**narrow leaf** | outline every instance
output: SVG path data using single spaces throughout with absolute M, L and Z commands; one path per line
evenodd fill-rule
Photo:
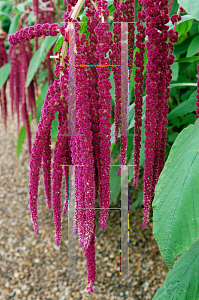
M 42 43 L 40 49 L 40 57 L 42 61 L 45 61 L 45 58 L 47 53 L 54 44 L 58 38 L 58 34 L 57 36 L 47 36 L 43 42 Z
M 18 27 L 19 19 L 22 14 L 23 13 L 19 13 L 12 19 L 11 26 L 10 24 L 8 35 L 12 34 L 16 32 Z
M 8 77 L 10 73 L 10 63 L 8 63 L 6 64 L 0 68 L 0 91 L 1 89 L 5 83 L 8 78 Z
M 23 144 L 25 140 L 26 136 L 26 127 L 24 126 L 23 128 L 22 126 L 18 135 L 17 146 L 16 150 L 17 156 L 18 157 L 19 157 L 22 147 Z
M 40 47 L 34 54 L 31 60 L 29 65 L 28 70 L 26 81 L 26 89 L 29 86 L 39 67 L 41 63 L 40 51 Z

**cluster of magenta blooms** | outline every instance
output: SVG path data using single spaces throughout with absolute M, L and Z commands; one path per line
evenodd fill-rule
M 37 73 L 33 78 L 26 89 L 26 78 L 30 62 L 33 56 L 32 47 L 30 43 L 30 40 L 35 38 L 35 48 L 38 49 L 38 38 L 41 37 L 57 35 L 56 29 L 58 25 L 53 23 L 54 19 L 54 11 L 39 11 L 38 1 L 33 1 L 33 8 L 26 4 L 25 7 L 26 14 L 22 14 L 19 19 L 18 30 L 15 34 L 9 36 L 10 47 L 7 55 L 4 44 L 5 39 L 1 38 L 0 49 L 1 58 L 0 59 L 0 67 L 8 62 L 8 57 L 10 57 L 10 69 L 9 84 L 11 103 L 11 111 L 13 119 L 16 112 L 17 116 L 17 120 L 18 124 L 17 129 L 17 135 L 20 129 L 20 112 L 21 110 L 22 122 L 22 126 L 26 128 L 29 158 L 31 154 L 31 136 L 30 119 L 36 118 L 36 99 L 38 96 Z M 46 61 L 42 63 L 43 69 L 48 71 L 46 80 L 50 86 L 54 79 L 52 68 L 52 63 L 49 56 L 52 55 L 53 46 L 52 46 L 47 55 Z M 7 81 L 3 86 L 1 105 L 2 117 L 4 120 L 5 128 L 6 130 L 7 104 L 6 94 L 5 91 Z M 23 28 L 23 22 L 28 26 L 27 16 L 32 12 L 36 14 L 35 25 Z M 51 0 L 50 3 L 46 5 L 47 9 L 51 9 L 55 7 Z M 44 24 L 38 24 L 38 15 Z M 45 23 L 48 21 L 52 22 L 52 24 Z
M 6 122 L 7 114 L 7 105 L 6 88 L 7 82 L 5 82 L 1 90 L 0 91 L 0 98 L 1 116 L 2 120 L 3 118 L 4 123 L 5 131 L 7 131 L 7 126 Z M 4 36 L 0 37 L 0 68 L 6 64 L 8 63 L 8 59 L 5 46 L 4 43 Z
M 56 242 L 58 246 L 61 238 L 61 187 L 63 172 L 65 177 L 66 195 L 62 213 L 66 213 L 68 206 L 68 184 L 69 166 L 74 165 L 76 207 L 74 221 L 74 235 L 78 230 L 79 240 L 79 246 L 83 248 L 87 262 L 88 278 L 88 284 L 87 289 L 92 293 L 96 275 L 95 252 L 95 201 L 100 194 L 100 228 L 105 228 L 110 200 L 110 165 L 111 161 L 110 142 L 111 125 L 110 120 L 111 115 L 110 74 L 109 66 L 111 65 L 115 86 L 115 144 L 117 144 L 120 127 L 121 101 L 121 22 L 128 22 L 129 48 L 129 67 L 131 75 L 133 63 L 134 33 L 134 1 L 121 2 L 114 0 L 113 4 L 115 8 L 113 15 L 114 26 L 113 33 L 108 32 L 110 24 L 106 21 L 109 15 L 108 4 L 107 0 L 97 1 L 97 9 L 89 0 L 85 1 L 87 20 L 88 40 L 85 34 L 80 34 L 79 17 L 75 21 L 71 17 L 72 8 L 76 5 L 77 0 L 67 0 L 67 13 L 63 15 L 65 24 L 60 27 L 56 24 L 39 24 L 23 29 L 9 37 L 9 42 L 13 45 L 26 42 L 36 37 L 45 36 L 55 36 L 60 31 L 64 38 L 64 45 L 55 53 L 57 62 L 54 73 L 60 79 L 54 79 L 53 84 L 49 86 L 42 110 L 42 114 L 31 153 L 30 166 L 30 183 L 29 187 L 30 203 L 30 208 L 35 234 L 38 233 L 37 201 L 38 195 L 39 173 L 42 165 L 47 207 L 51 209 L 51 180 L 53 178 L 52 189 L 52 199 Z M 143 73 L 144 67 L 145 37 L 149 36 L 146 44 L 148 61 L 147 66 L 146 86 L 145 157 L 144 190 L 144 211 L 143 228 L 145 228 L 149 215 L 150 205 L 158 178 L 164 166 L 164 156 L 166 141 L 166 133 L 167 115 L 169 107 L 167 103 L 170 91 L 168 87 L 172 77 L 170 65 L 174 62 L 173 45 L 178 39 L 178 34 L 173 30 L 169 30 L 166 24 L 169 20 L 168 9 L 168 0 L 138 0 L 139 5 L 143 8 L 138 13 L 136 44 L 138 50 L 135 55 L 135 118 L 134 141 L 134 186 L 138 183 L 142 118 Z M 74 29 L 70 29 L 70 34 L 74 34 L 76 50 L 74 71 L 75 69 L 76 87 L 75 93 L 76 101 L 76 133 L 71 135 L 68 130 L 69 94 L 69 51 L 75 45 L 70 42 L 68 33 L 66 29 L 69 21 L 73 21 Z M 52 178 L 51 177 L 51 125 L 58 110 L 58 134 L 54 152 Z M 127 137 L 121 137 L 121 149 L 120 164 L 124 165 L 126 161 Z M 171 20 L 173 24 L 180 20 L 180 9 L 177 15 L 172 16 Z M 64 48 L 70 44 L 63 59 Z M 196 106 L 199 106 L 199 98 Z

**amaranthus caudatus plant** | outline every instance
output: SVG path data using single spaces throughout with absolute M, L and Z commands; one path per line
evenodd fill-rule
M 168 4 L 168 0 L 138 0 L 140 9 L 137 15 L 138 20 L 136 24 L 137 30 L 136 38 L 134 34 L 135 20 L 134 16 L 135 10 L 134 1 L 113 1 L 114 10 L 113 17 L 114 24 L 113 33 L 110 31 L 108 1 L 67 0 L 67 12 L 63 15 L 64 25 L 44 23 L 39 25 L 37 17 L 35 26 L 24 28 L 9 36 L 9 41 L 12 47 L 20 44 L 24 52 L 24 44 L 32 39 L 44 36 L 56 36 L 59 32 L 63 37 L 63 45 L 50 57 L 56 59 L 54 74 L 56 78 L 48 89 L 42 110 L 42 114 L 31 152 L 30 163 L 30 183 L 29 187 L 30 203 L 30 208 L 35 234 L 39 233 L 37 207 L 39 176 L 41 165 L 43 170 L 46 204 L 51 209 L 51 179 L 53 179 L 52 188 L 52 201 L 56 241 L 58 246 L 61 238 L 61 184 L 64 169 L 66 189 L 66 196 L 62 211 L 64 215 L 68 207 L 68 182 L 69 166 L 73 165 L 73 170 L 75 177 L 75 199 L 74 234 L 78 231 L 79 239 L 79 246 L 83 248 L 87 262 L 88 284 L 86 288 L 92 293 L 96 277 L 95 256 L 95 202 L 99 193 L 100 199 L 100 227 L 105 228 L 110 203 L 111 123 L 111 98 L 110 91 L 112 87 L 110 80 L 110 69 L 113 73 L 115 89 L 115 106 L 114 143 L 117 144 L 120 130 L 121 147 L 120 152 L 120 169 L 118 175 L 121 175 L 122 167 L 126 164 L 127 136 L 122 135 L 120 115 L 127 120 L 127 116 L 121 106 L 122 98 L 122 76 L 129 75 L 121 73 L 122 57 L 123 48 L 125 43 L 121 41 L 122 23 L 129 23 L 128 60 L 129 74 L 133 76 L 132 68 L 133 64 L 137 67 L 135 71 L 135 95 L 134 106 L 135 112 L 134 143 L 134 178 L 133 187 L 138 183 L 140 158 L 142 117 L 143 117 L 144 54 L 147 49 L 146 80 L 145 140 L 144 193 L 143 205 L 144 207 L 143 230 L 146 226 L 149 216 L 151 200 L 156 193 L 156 187 L 165 165 L 165 156 L 168 114 L 169 108 L 168 103 L 172 73 L 171 67 L 176 57 L 172 54 L 174 45 L 178 40 L 177 22 L 181 21 L 180 13 L 185 12 L 181 5 L 176 14 L 172 16 L 170 21 Z M 54 153 L 52 178 L 51 174 L 51 127 L 57 111 L 58 113 L 58 133 Z M 86 8 L 88 36 L 80 32 L 81 28 L 79 14 L 83 7 Z M 38 3 L 34 0 L 34 14 L 38 15 Z M 134 56 L 134 44 L 138 50 Z M 169 27 L 169 21 L 174 26 Z M 172 262 L 166 256 L 166 261 Z M 73 105 L 75 101 L 75 115 Z M 196 120 L 198 117 L 198 107 L 197 111 Z

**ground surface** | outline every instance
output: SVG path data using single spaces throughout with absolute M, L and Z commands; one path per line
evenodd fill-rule
M 53 216 L 52 209 L 48 210 L 45 199 L 43 184 L 43 176 L 41 170 L 38 202 L 39 234 L 35 235 L 33 229 L 29 208 L 29 197 L 28 193 L 29 177 L 29 160 L 26 141 L 19 158 L 16 157 L 16 145 L 17 139 L 16 132 L 17 124 L 16 115 L 12 122 L 10 108 L 8 103 L 8 128 L 5 134 L 3 122 L 0 120 L 0 133 L 1 137 L 0 144 L 0 234 L 0 300 L 15 299 L 29 300 L 34 299 L 56 300 L 73 299 L 127 299 L 131 300 L 144 299 L 151 299 L 166 277 L 168 270 L 162 259 L 156 242 L 152 233 L 152 215 L 145 231 L 142 228 L 142 219 L 143 209 L 138 209 L 130 212 L 129 223 L 129 262 L 130 278 L 123 282 L 119 276 L 120 266 L 120 210 L 114 210 L 110 211 L 105 231 L 99 227 L 99 210 L 97 214 L 96 245 L 96 258 L 97 276 L 94 288 L 95 294 L 90 294 L 85 289 L 87 282 L 86 260 L 77 242 L 76 250 L 77 260 L 77 276 L 76 280 L 67 278 L 68 224 L 67 214 L 62 217 L 62 236 L 60 246 L 56 246 L 55 242 Z M 32 121 L 32 142 L 37 130 L 36 121 Z M 131 191 L 130 203 L 133 203 L 134 192 Z M 62 197 L 64 201 L 64 184 Z M 119 277 L 113 280 L 113 276 Z

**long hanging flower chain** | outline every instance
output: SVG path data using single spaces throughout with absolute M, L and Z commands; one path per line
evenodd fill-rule
M 21 98 L 23 112 L 22 121 L 28 125 L 28 112 L 34 113 L 36 107 L 31 96 L 32 86 L 29 91 L 28 109 L 26 105 L 26 96 L 22 87 L 25 81 L 25 73 L 32 53 L 27 53 L 26 49 L 30 49 L 30 39 L 43 36 L 55 36 L 60 32 L 64 38 L 63 46 L 55 53 L 56 63 L 54 74 L 59 79 L 54 79 L 47 92 L 42 110 L 42 114 L 31 152 L 30 167 L 29 203 L 35 234 L 39 232 L 37 209 L 38 188 L 40 168 L 43 167 L 45 193 L 47 207 L 51 209 L 51 178 L 52 180 L 52 199 L 56 244 L 59 245 L 61 237 L 61 185 L 63 173 L 65 177 L 66 191 L 66 197 L 63 205 L 62 214 L 65 214 L 68 207 L 68 184 L 69 166 L 73 164 L 73 170 L 75 177 L 75 198 L 76 206 L 73 233 L 79 232 L 79 245 L 85 253 L 87 269 L 87 289 L 92 293 L 96 275 L 95 248 L 95 231 L 96 227 L 95 202 L 98 196 L 98 189 L 100 196 L 100 225 L 103 230 L 106 224 L 110 200 L 110 167 L 111 159 L 110 146 L 111 118 L 110 72 L 109 68 L 111 58 L 113 65 L 118 65 L 113 70 L 116 87 L 116 113 L 115 142 L 117 143 L 119 129 L 120 97 L 126 95 L 121 95 L 122 81 L 120 67 L 122 63 L 121 58 L 124 53 L 124 41 L 121 42 L 121 24 L 114 24 L 114 36 L 112 41 L 112 33 L 108 31 L 110 26 L 107 20 L 109 15 L 108 4 L 107 0 L 97 1 L 97 6 L 88 0 L 84 4 L 87 9 L 89 39 L 85 34 L 81 35 L 78 14 L 85 1 L 67 0 L 67 13 L 63 16 L 65 23 L 61 28 L 57 23 L 49 24 L 37 24 L 21 30 L 9 36 L 11 59 L 14 73 L 20 75 L 21 87 L 18 81 L 11 77 L 13 84 L 12 94 L 15 100 L 15 108 L 19 111 L 19 98 Z M 168 108 L 169 86 L 172 72 L 169 66 L 174 62 L 173 49 L 173 43 L 177 41 L 179 35 L 175 32 L 176 22 L 180 20 L 181 6 L 176 16 L 172 16 L 171 20 L 174 25 L 173 30 L 168 31 L 166 24 L 169 20 L 167 4 L 167 0 L 156 1 L 146 0 L 138 0 L 143 9 L 138 14 L 137 26 L 138 30 L 136 46 L 139 50 L 135 56 L 136 71 L 135 128 L 135 160 L 134 185 L 137 183 L 139 166 L 140 133 L 142 110 L 143 59 L 145 34 L 149 37 L 146 44 L 148 60 L 147 66 L 146 91 L 146 116 L 145 127 L 146 131 L 145 150 L 144 199 L 144 209 L 143 228 L 145 228 L 149 215 L 150 203 L 154 193 L 158 178 L 164 166 L 164 156 L 166 141 L 166 129 Z M 115 9 L 114 20 L 121 22 L 133 22 L 134 4 L 127 0 L 126 3 L 114 2 Z M 51 141 L 50 130 L 57 111 L 58 113 L 58 134 L 54 152 L 52 178 L 51 175 Z M 120 164 L 125 165 L 127 140 L 121 136 L 121 147 Z M 18 74 L 14 62 L 17 57 L 19 46 L 22 53 L 22 67 Z M 76 120 L 70 121 L 69 111 L 72 107 L 71 98 L 76 100 Z M 131 70 L 133 49 L 131 49 L 127 63 Z M 38 19 L 38 1 L 34 1 L 34 12 Z M 71 59 L 70 50 L 75 57 L 75 63 L 71 72 Z M 134 27 L 130 26 L 130 37 L 134 37 Z M 70 75 L 75 76 L 75 82 L 70 83 Z M 197 104 L 197 119 L 199 114 L 199 108 L 198 99 Z M 146 28 L 144 32 L 143 22 L 146 22 Z M 77 129 L 74 135 L 74 121 Z M 127 34 L 124 27 L 123 38 Z M 41 11 L 40 18 L 45 18 Z M 72 135 L 69 133 L 72 125 Z M 49 3 L 53 7 L 53 0 Z M 15 109 L 12 102 L 12 111 Z M 135 41 L 130 42 L 131 47 Z
M 143 86 L 144 76 L 143 77 L 142 73 L 144 70 L 144 57 L 145 47 L 144 43 L 145 39 L 145 29 L 143 25 L 143 23 L 145 19 L 145 14 L 144 7 L 142 7 L 142 11 L 138 12 L 137 16 L 138 20 L 136 24 L 138 32 L 136 36 L 136 46 L 139 50 L 135 53 L 135 58 L 136 58 L 134 62 L 137 68 L 135 71 L 135 75 L 134 79 L 136 83 L 135 86 L 135 101 L 134 99 L 135 108 L 134 106 L 135 112 L 135 116 L 134 139 L 134 177 L 133 186 L 135 187 L 138 181 L 139 171 L 140 156 L 141 140 L 141 129 L 140 129 L 142 125 L 142 107 L 143 103 L 142 98 L 143 91 L 142 86 Z M 141 6 L 143 2 L 139 1 L 139 5 Z
M 97 71 L 99 74 L 99 79 L 98 83 L 99 87 L 99 102 L 100 130 L 99 135 L 101 140 L 100 141 L 100 225 L 102 229 L 105 229 L 106 220 L 108 215 L 108 211 L 110 202 L 110 171 L 111 155 L 110 148 L 111 144 L 110 141 L 111 125 L 110 121 L 111 113 L 111 96 L 109 91 L 112 87 L 109 79 L 110 75 L 110 71 L 106 65 L 110 65 L 110 59 L 105 56 L 109 52 L 112 41 L 111 40 L 112 34 L 106 32 L 108 31 L 110 25 L 106 20 L 109 14 L 108 6 L 108 2 L 105 0 L 101 1 L 97 1 L 98 6 L 98 10 L 95 14 L 95 16 L 99 21 L 94 31 L 97 36 L 98 43 L 96 49 L 95 55 L 99 60 L 99 66 L 97 67 Z

